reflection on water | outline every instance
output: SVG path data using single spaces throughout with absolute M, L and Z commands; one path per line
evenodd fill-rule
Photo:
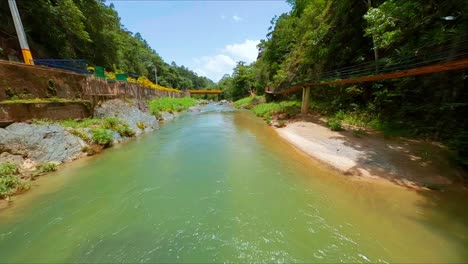
M 418 193 L 385 183 L 360 181 L 337 174 L 311 161 L 281 140 L 274 131 L 248 112 L 236 111 L 226 107 L 209 105 L 200 113 L 188 113 L 163 126 L 160 131 L 107 151 L 99 156 L 66 165 L 61 171 L 38 180 L 42 186 L 19 198 L 13 207 L 0 213 L 0 262 L 340 262 L 457 262 L 468 261 L 467 245 L 468 217 L 463 205 L 468 200 L 465 192 L 459 191 L 450 194 L 427 192 Z

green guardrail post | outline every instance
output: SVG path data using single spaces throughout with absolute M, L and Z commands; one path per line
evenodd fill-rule
M 116 80 L 120 81 L 124 81 L 127 82 L 127 80 L 128 74 L 123 73 L 119 73 L 117 74 L 116 75 Z
M 105 76 L 104 67 L 100 66 L 96 66 L 94 67 L 95 69 L 95 76 L 101 78 L 105 78 Z

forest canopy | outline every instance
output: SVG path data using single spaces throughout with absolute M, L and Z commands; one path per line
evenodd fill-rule
M 130 73 L 146 76 L 154 82 L 154 65 L 158 69 L 158 83 L 163 86 L 179 89 L 193 89 L 213 87 L 214 83 L 209 79 L 173 62 L 168 65 L 150 46 L 139 33 L 132 33 L 123 26 L 113 4 L 108 4 L 103 0 L 16 0 L 17 4 L 34 58 L 86 59 L 89 65 L 103 66 L 112 71 Z M 8 1 L 0 1 L 0 58 L 6 59 L 11 56 L 21 58 L 19 45 L 10 11 L 8 5 Z
M 259 52 L 258 59 L 249 65 L 239 61 L 232 74 L 224 76 L 217 86 L 223 90 L 223 96 L 237 100 L 255 93 L 263 95 L 266 87 L 286 88 L 296 83 L 304 83 L 323 73 L 388 57 L 396 61 L 407 61 L 416 56 L 429 53 L 422 48 L 428 45 L 450 46 L 447 52 L 454 51 L 460 43 L 467 43 L 468 21 L 468 1 L 448 0 L 288 0 L 292 11 L 274 17 L 265 38 L 258 46 Z M 465 156 L 464 162 L 468 167 L 468 120 L 465 113 L 468 113 L 467 70 L 457 70 L 413 77 L 374 82 L 343 85 L 316 86 L 311 89 L 312 110 L 331 116 L 337 113 L 346 113 L 377 124 L 381 127 L 390 127 L 394 130 L 406 131 L 410 134 L 444 141 L 460 152 L 460 157 Z M 301 93 L 291 95 L 289 99 L 300 98 Z

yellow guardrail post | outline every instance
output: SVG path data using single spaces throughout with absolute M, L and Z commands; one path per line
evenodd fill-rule
M 35 65 L 34 64 L 34 62 L 29 47 L 22 23 L 17 6 L 15 0 L 8 0 L 9 5 L 12 15 L 15 27 L 17 33 L 21 48 L 23 57 L 25 64 Z

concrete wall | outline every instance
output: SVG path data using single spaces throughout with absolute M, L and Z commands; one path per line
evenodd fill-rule
M 93 113 L 91 104 L 88 102 L 49 102 L 47 103 L 22 103 L 24 104 L 16 103 L 0 103 L 0 127 L 7 125 L 13 122 L 18 122 L 27 121 L 33 119 L 49 119 L 53 120 L 76 119 L 80 119 L 92 116 Z
M 119 81 L 109 82 L 106 80 L 89 75 L 77 74 L 72 72 L 40 66 L 33 66 L 12 62 L 0 60 L 0 102 L 9 99 L 15 95 L 20 97 L 33 98 L 43 98 L 56 97 L 74 100 L 78 99 L 89 101 L 89 103 L 82 103 L 71 102 L 66 103 L 4 104 L 0 103 L 0 125 L 15 122 L 44 118 L 57 120 L 71 118 L 82 118 L 92 116 L 94 106 L 100 101 L 118 98 L 132 98 L 142 100 L 150 100 L 155 98 L 168 97 L 181 97 L 190 96 L 189 93 L 182 92 L 178 93 L 145 88 L 137 84 Z
M 32 98 L 45 98 L 55 96 L 60 98 L 92 100 L 92 96 L 101 96 L 134 98 L 144 100 L 165 97 L 184 97 L 190 95 L 186 93 L 169 92 L 145 88 L 137 84 L 118 81 L 111 82 L 88 75 L 77 74 L 67 71 L 40 66 L 33 66 L 0 60 L 0 101 L 6 100 L 12 94 L 16 95 L 25 94 Z

